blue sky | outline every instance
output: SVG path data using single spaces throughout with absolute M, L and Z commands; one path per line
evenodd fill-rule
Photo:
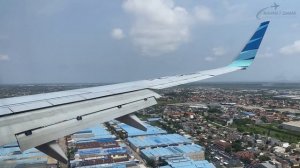
M 29 0 L 0 0 L 0 84 L 13 83 L 96 83 L 121 82 L 158 77 L 168 75 L 186 73 L 215 68 L 227 65 L 237 55 L 260 23 L 265 20 L 270 20 L 271 22 L 254 63 L 248 70 L 221 76 L 206 81 L 224 81 L 228 82 L 243 81 L 300 82 L 300 13 L 298 7 L 300 2 L 296 0 L 268 1 L 254 0 L 248 1 L 220 0 L 205 1 L 195 0 L 144 0 L 121 0 L 107 1 L 89 0 L 85 1 L 79 0 L 66 1 L 56 0 L 47 1 Z M 275 9 L 270 8 L 259 19 L 255 16 L 263 8 L 272 6 L 274 2 L 280 5 L 276 10 L 278 14 L 274 14 Z

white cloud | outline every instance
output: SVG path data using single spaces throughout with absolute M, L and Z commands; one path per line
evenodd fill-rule
M 300 24 L 298 23 L 293 23 L 292 25 L 291 23 L 291 28 L 297 29 L 300 28 Z
M 125 36 L 122 29 L 118 28 L 114 28 L 111 33 L 111 36 L 115 39 L 120 40 L 124 38 Z
M 270 58 L 274 56 L 274 54 L 270 52 L 267 52 L 260 54 L 260 57 L 265 58 Z
M 212 47 L 212 52 L 213 56 L 208 56 L 203 59 L 206 61 L 211 62 L 216 60 L 216 56 L 217 57 L 224 55 L 226 53 L 226 49 L 223 47 L 214 47 L 213 49 Z
M 280 53 L 287 55 L 300 54 L 300 40 L 295 41 L 293 44 L 292 44 L 285 46 L 280 49 Z
M 207 61 L 210 62 L 215 61 L 215 58 L 210 56 L 208 56 L 204 58 L 206 62 Z
M 216 56 L 221 56 L 225 54 L 226 52 L 225 48 L 221 47 L 214 47 L 212 50 L 213 54 Z
M 214 19 L 213 13 L 211 12 L 210 8 L 209 8 L 205 6 L 199 6 L 195 7 L 194 11 L 196 19 L 200 21 L 213 21 Z
M 274 57 L 274 53 L 273 55 L 272 50 L 270 47 L 267 47 L 265 51 L 264 49 L 263 53 L 262 51 L 261 54 L 258 56 L 264 58 L 269 58 Z
M 123 9 L 127 12 L 133 15 L 134 21 L 130 34 L 133 39 L 133 42 L 139 49 L 144 55 L 160 55 L 166 53 L 171 52 L 177 49 L 184 42 L 188 41 L 190 32 L 190 26 L 192 21 L 192 17 L 185 8 L 178 6 L 174 4 L 173 0 L 151 0 L 147 1 L 135 0 L 126 0 L 123 5 Z
M 9 60 L 9 59 L 8 55 L 1 55 L 0 53 L 0 61 L 5 61 Z

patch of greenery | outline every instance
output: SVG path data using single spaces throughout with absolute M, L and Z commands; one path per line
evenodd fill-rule
M 262 162 L 271 160 L 270 157 L 269 157 L 265 155 L 262 155 L 257 158 Z
M 233 142 L 232 145 L 232 150 L 235 152 L 242 151 L 243 150 L 242 143 L 240 140 L 237 140 Z
M 288 142 L 291 143 L 298 143 L 300 140 L 300 134 L 292 131 L 279 129 L 276 125 L 272 124 L 268 125 L 256 125 L 249 119 L 235 119 L 233 125 L 233 127 L 236 127 L 239 132 L 259 134 L 268 136 L 276 138 L 282 141 Z
M 245 119 L 234 119 L 233 123 L 234 125 L 241 126 L 247 124 L 251 124 L 254 122 L 250 121 L 252 120 L 247 118 Z
M 265 123 L 267 123 L 268 122 L 266 116 L 262 116 L 260 119 Z
M 219 114 L 223 112 L 219 109 L 217 108 L 210 108 L 209 110 L 208 108 L 208 113 L 219 113 Z
M 136 113 L 136 116 L 140 119 L 144 121 L 145 121 L 149 118 L 151 118 L 151 115 L 146 114 Z

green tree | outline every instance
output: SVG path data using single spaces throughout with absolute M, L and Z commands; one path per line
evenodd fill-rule
M 208 113 L 221 113 L 223 112 L 219 109 L 215 108 L 210 108 L 208 111 Z
M 271 160 L 270 157 L 269 157 L 265 155 L 262 155 L 257 158 L 262 162 Z
M 260 119 L 265 123 L 267 123 L 268 122 L 266 116 L 262 116 Z
M 243 127 L 239 127 L 236 129 L 240 132 L 245 132 L 245 129 Z
M 242 151 L 243 149 L 242 144 L 241 146 L 241 141 L 239 140 L 237 140 L 232 143 L 232 148 L 234 152 Z

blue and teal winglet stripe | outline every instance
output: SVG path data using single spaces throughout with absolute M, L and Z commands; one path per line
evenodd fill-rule
M 254 60 L 255 57 L 259 47 L 261 43 L 265 33 L 269 24 L 269 21 L 267 21 L 261 23 L 251 38 L 240 53 L 229 66 L 232 67 L 246 68 L 251 65 Z

